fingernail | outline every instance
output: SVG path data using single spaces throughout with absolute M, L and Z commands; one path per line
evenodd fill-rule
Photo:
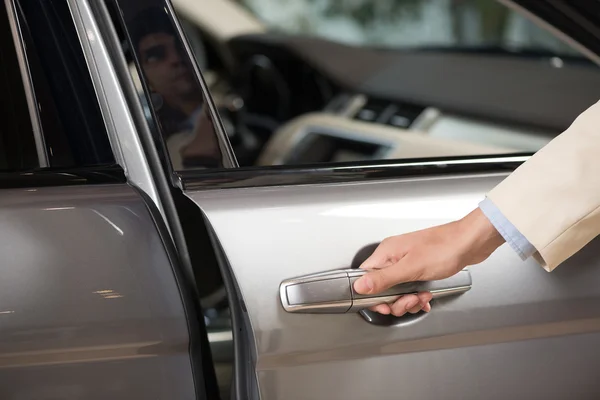
M 366 294 L 371 292 L 373 288 L 373 284 L 371 278 L 367 276 L 364 276 L 356 281 L 355 280 L 354 287 L 355 291 L 361 294 Z

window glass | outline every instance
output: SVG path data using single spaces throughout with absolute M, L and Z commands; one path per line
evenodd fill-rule
M 0 169 L 6 171 L 16 171 L 33 170 L 41 168 L 60 169 L 114 164 L 114 159 L 101 113 L 77 34 L 66 1 L 16 1 L 13 8 L 1 7 L 2 50 L 0 67 L 3 98 L 2 109 L 3 116 L 0 131 Z M 9 15 L 14 21 L 15 36 L 8 22 Z
M 237 0 L 244 6 L 273 29 L 292 34 L 306 34 L 354 45 L 398 48 L 431 46 L 448 47 L 478 47 L 485 46 L 506 47 L 514 50 L 537 49 L 565 55 L 577 55 L 577 52 L 515 11 L 511 10 L 496 0 L 357 0 L 343 2 L 332 0 Z M 282 7 L 273 7 L 276 1 Z
M 529 154 L 538 150 L 568 127 L 581 112 L 596 102 L 600 86 L 600 70 L 574 48 L 528 19 L 495 0 L 223 0 L 217 6 L 183 5 L 176 10 L 197 54 L 240 165 L 246 166 L 295 165 L 398 159 L 431 159 L 506 154 Z
M 20 1 L 18 7 L 21 29 L 24 42 L 33 86 L 50 166 L 59 168 L 113 164 L 114 158 L 99 105 L 76 30 L 66 1 Z
M 11 32 L 6 8 L 0 5 L 0 91 L 2 98 L 0 113 L 0 118 L 2 122 L 0 126 L 0 171 L 8 171 L 30 169 L 39 167 L 39 163 L 26 98 L 13 39 Z
M 128 40 L 123 43 L 130 69 L 151 126 L 155 128 L 155 135 L 162 141 L 169 155 L 171 164 L 175 170 L 181 170 L 199 168 L 217 168 L 223 166 L 223 157 L 209 108 L 204 96 L 201 84 L 193 69 L 192 59 L 185 50 L 182 37 L 178 33 L 175 25 L 162 0 L 153 1 L 124 1 L 112 3 L 113 15 L 121 15 L 128 34 Z M 121 13 L 116 13 L 114 7 L 118 7 Z

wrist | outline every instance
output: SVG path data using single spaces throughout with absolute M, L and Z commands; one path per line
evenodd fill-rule
M 463 260 L 465 265 L 478 264 L 486 259 L 499 247 L 506 241 L 503 237 L 481 210 L 477 208 L 460 220 L 458 221 L 461 238 L 464 238 L 462 245 L 463 250 L 462 254 L 464 255 Z

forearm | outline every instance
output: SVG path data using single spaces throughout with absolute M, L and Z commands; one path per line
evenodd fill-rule
M 530 243 L 536 249 L 534 256 L 549 272 L 579 250 L 600 233 L 600 103 L 596 103 L 580 115 L 567 130 L 538 152 L 489 193 L 488 197 L 507 219 Z

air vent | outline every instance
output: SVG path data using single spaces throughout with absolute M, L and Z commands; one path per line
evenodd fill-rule
M 379 123 L 393 126 L 401 128 L 408 128 L 419 115 L 424 111 L 425 107 L 409 104 L 396 102 L 392 102 L 375 99 L 369 99 L 363 107 L 356 112 L 354 119 L 362 121 Z

